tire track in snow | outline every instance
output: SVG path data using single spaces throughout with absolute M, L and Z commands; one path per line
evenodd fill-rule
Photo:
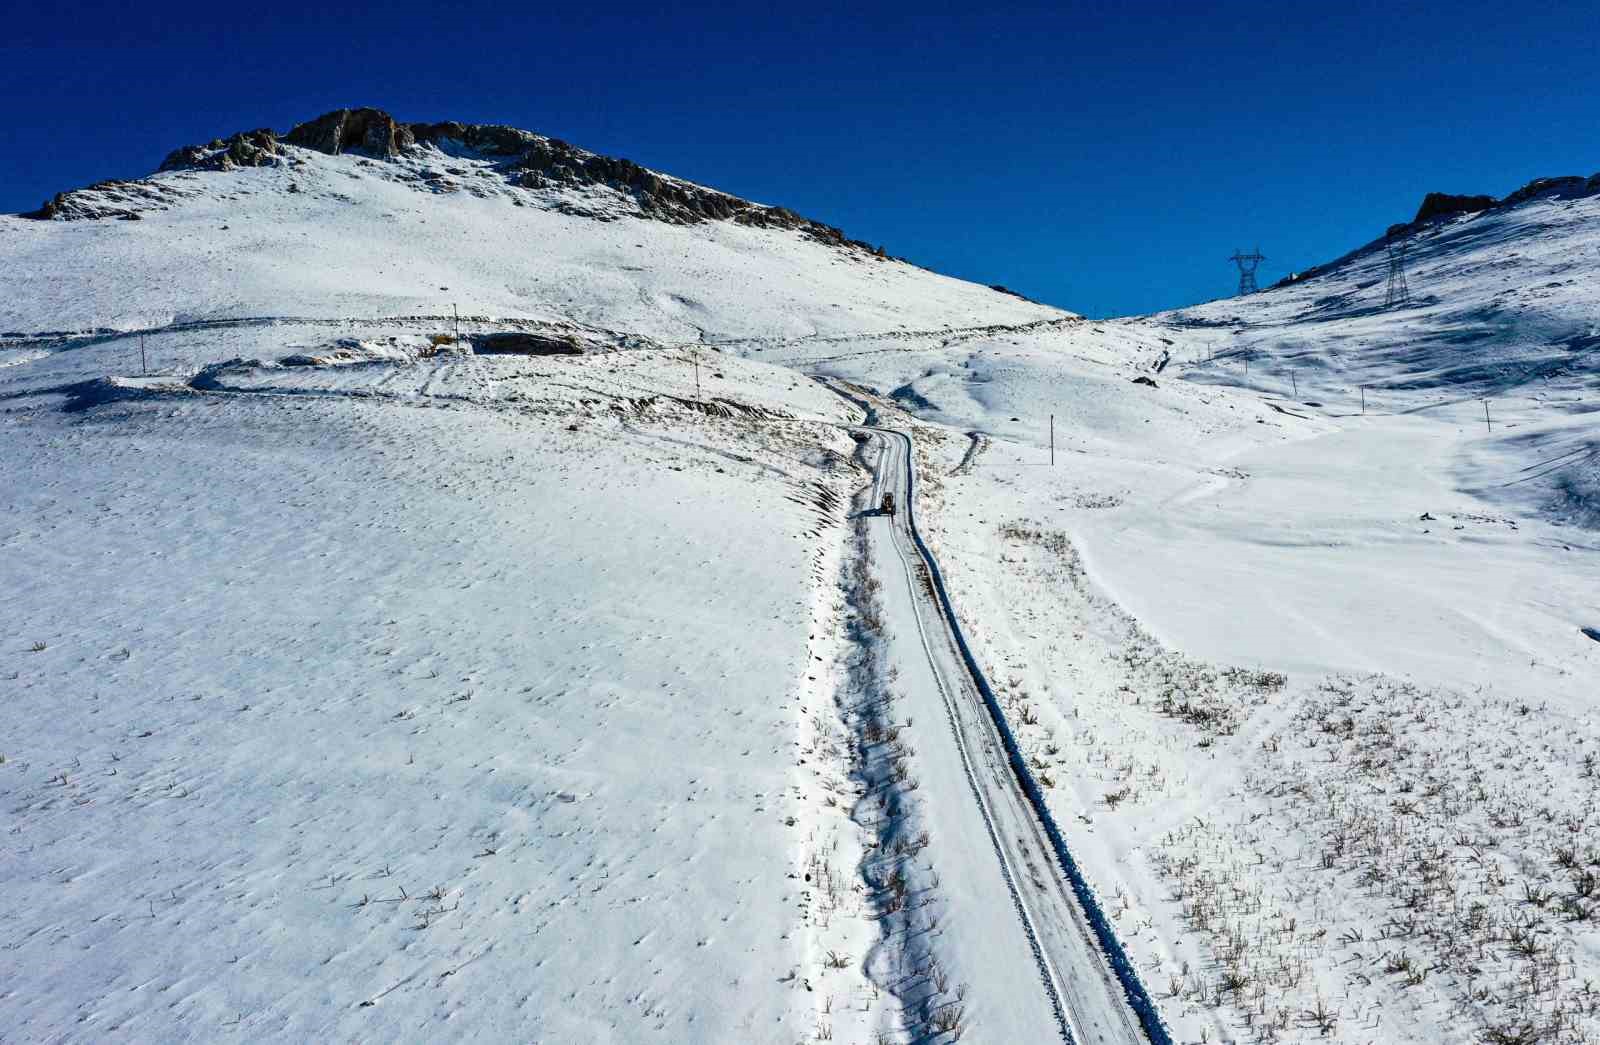
M 950 471 L 948 475 L 955 476 L 969 473 L 977 460 L 988 447 L 990 443 L 989 436 L 982 432 L 974 430 L 966 433 L 970 441 L 969 445 L 962 459 L 955 468 Z
M 1022 898 L 1017 881 L 996 826 L 993 814 L 980 786 L 966 738 L 954 702 L 941 672 L 936 669 L 932 673 L 963 768 L 969 789 L 981 815 L 1014 909 L 1027 938 L 1053 1013 L 1058 1024 L 1062 1040 L 1070 1045 L 1080 1039 L 1064 1006 L 1054 972 L 1043 950 L 1035 924 Z M 891 541 L 901 565 L 908 588 L 914 593 L 918 589 L 920 580 L 898 538 L 898 529 L 890 522 Z M 872 430 L 880 445 L 879 466 L 875 473 L 874 500 L 881 499 L 885 480 L 883 460 L 897 456 L 888 449 L 892 437 L 878 430 Z M 914 614 L 920 644 L 930 664 L 938 664 L 920 614 Z M 905 488 L 901 494 L 909 500 L 910 490 Z
M 927 574 L 927 591 L 969 685 L 949 680 L 982 705 L 975 715 L 978 729 L 987 727 L 983 746 L 991 756 L 985 767 L 996 774 L 991 800 L 1011 804 L 1007 811 L 1019 850 L 1007 855 L 1006 835 L 1000 835 L 1002 864 L 1013 861 L 1026 865 L 1030 872 L 1025 880 L 1008 864 L 1005 877 L 1029 895 L 1035 906 L 1027 922 L 1030 938 L 1038 943 L 1047 979 L 1058 974 L 1073 978 L 1055 981 L 1071 999 L 1063 1006 L 1069 1024 L 1081 1029 L 1085 1012 L 1098 1024 L 1091 1038 L 1079 1033 L 1077 1041 L 1117 1041 L 1172 1045 L 1172 1039 L 1092 889 L 1076 863 L 988 683 L 966 643 L 934 557 L 921 538 L 914 521 L 914 474 L 911 437 L 906 433 L 876 426 L 876 411 L 847 385 L 822 379 L 824 385 L 865 411 L 868 419 L 862 430 L 903 445 L 902 476 L 906 531 Z M 1037 867 L 1052 864 L 1061 872 L 1040 879 Z M 924 647 L 938 676 L 937 660 L 924 632 Z M 996 756 L 1007 764 L 1008 775 L 995 763 Z M 961 730 L 959 705 L 951 703 Z M 896 552 L 905 553 L 896 539 Z

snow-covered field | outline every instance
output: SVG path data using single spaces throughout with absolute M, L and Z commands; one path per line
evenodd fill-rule
M 790 792 L 820 540 L 839 523 L 815 498 L 848 477 L 849 440 L 820 425 L 769 428 L 660 403 L 611 411 L 633 382 L 684 386 L 684 365 L 661 355 L 560 363 L 584 392 L 559 389 L 536 363 L 447 358 L 431 378 L 545 390 L 535 404 L 458 403 L 443 395 L 383 398 L 147 389 L 70 414 L 54 394 L 7 403 L 6 617 L 6 892 L 14 907 L 5 989 L 8 1037 L 33 1040 L 121 1033 L 142 1040 L 506 1037 L 543 1040 L 759 1040 L 807 1025 L 806 995 L 778 982 L 807 969 L 807 940 L 796 919 L 799 803 Z M 762 368 L 730 364 L 726 383 L 771 385 L 766 401 L 836 413 L 835 403 Z
M 874 769 L 858 762 L 859 726 L 834 704 L 853 679 L 845 515 L 868 476 L 844 427 L 858 412 L 795 371 L 680 342 L 1055 319 L 1062 313 L 908 266 L 767 229 L 581 217 L 477 195 L 420 193 L 361 157 L 310 154 L 288 169 L 173 175 L 192 196 L 141 221 L 39 222 L 1 217 L 5 490 L 6 722 L 0 777 L 11 819 L 2 873 L 17 913 L 3 965 L 7 1039 L 473 1039 L 749 1041 L 915 1034 L 958 1015 L 931 985 L 910 996 L 899 981 L 931 951 L 879 933 L 880 910 L 858 867 L 876 838 L 860 796 Z M 458 330 L 464 335 L 519 329 L 584 345 L 584 357 L 477 356 L 433 343 Z
M 1594 820 L 1600 569 L 1595 344 L 1600 198 L 1553 195 L 1429 227 L 1412 245 L 1412 306 L 1384 311 L 1382 244 L 1293 286 L 1142 319 L 1094 322 L 784 229 L 642 220 L 604 189 L 513 191 L 470 155 L 375 160 L 298 151 L 291 166 L 159 175 L 176 201 L 135 221 L 0 222 L 0 591 L 5 592 L 0 783 L 8 818 L 0 875 L 13 912 L 0 961 L 0 1038 L 127 1040 L 1003 1041 L 1060 1037 L 1055 996 L 1084 998 L 1034 910 L 1060 871 L 984 827 L 1011 785 L 991 740 L 963 749 L 928 593 L 890 520 L 864 512 L 887 476 L 857 409 L 812 376 L 848 379 L 915 445 L 919 518 L 965 631 L 1059 825 L 1176 1040 L 1600 1041 L 1600 823 Z M 582 346 L 580 356 L 477 355 L 448 340 L 518 330 Z
M 1583 629 L 1600 627 L 1600 545 L 1593 528 L 1597 399 L 1593 299 L 1575 292 L 1511 295 L 1501 284 L 1548 286 L 1593 259 L 1600 200 L 1543 199 L 1429 230 L 1411 256 L 1415 307 L 1383 312 L 1382 251 L 1298 286 L 1145 319 L 901 342 L 865 338 L 846 350 L 792 348 L 784 359 L 868 384 L 918 416 L 973 435 L 943 453 L 941 488 L 928 513 L 959 604 L 993 677 L 1008 682 L 1011 710 L 1074 838 L 1180 1035 L 1364 1041 L 1594 1040 L 1600 959 L 1589 854 L 1600 860 L 1600 832 L 1590 814 L 1599 646 Z

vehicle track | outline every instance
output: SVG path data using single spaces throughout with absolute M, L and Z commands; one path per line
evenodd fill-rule
M 1082 322 L 1075 317 L 1062 317 L 1012 325 L 994 324 L 963 328 L 952 327 L 929 331 L 890 331 L 824 335 L 816 334 L 770 340 L 754 336 L 707 341 L 704 330 L 696 342 L 650 338 L 554 316 L 477 315 L 446 313 L 418 313 L 388 316 L 334 317 L 278 315 L 181 320 L 142 329 L 99 327 L 77 330 L 19 331 L 0 332 L 0 348 L 32 347 L 44 344 L 78 347 L 157 335 L 285 326 L 344 328 L 418 325 L 434 330 L 451 327 L 458 322 L 501 329 L 531 329 L 566 328 L 582 330 L 594 336 L 621 341 L 631 339 L 654 348 L 693 347 L 724 349 L 745 346 L 764 350 L 810 344 L 849 344 L 867 337 L 906 340 L 948 335 L 952 342 L 1001 332 L 1022 332 Z M 846 358 L 861 353 L 848 353 L 834 358 Z
M 961 634 L 936 563 L 915 527 L 912 440 L 908 433 L 875 425 L 872 409 L 847 390 L 824 381 L 834 391 L 867 410 L 869 423 L 858 429 L 878 440 L 881 448 L 873 493 L 892 489 L 905 509 L 889 521 L 889 537 L 916 607 L 918 637 L 937 684 L 973 797 L 983 814 L 998 861 L 1064 1040 L 1086 1043 L 1171 1045 L 1171 1038 L 1092 891 L 1073 860 L 997 703 Z
M 916 617 L 917 633 L 924 654 L 935 668 L 933 675 L 972 796 L 980 812 L 1012 903 L 1028 941 L 1062 1039 L 1069 1044 L 1082 1040 L 1063 1004 L 1054 968 L 1045 953 L 1035 924 L 1019 888 L 1017 876 L 996 825 L 994 816 L 978 778 L 967 737 L 947 681 L 939 669 L 926 624 L 919 613 Z M 895 464 L 903 451 L 890 433 L 874 432 L 880 447 L 879 465 L 874 474 L 873 503 L 881 501 L 885 485 L 895 485 L 897 497 L 908 497 L 910 492 L 885 474 L 889 470 L 898 478 L 904 471 Z M 907 587 L 914 593 L 922 586 L 922 580 L 902 545 L 895 519 L 891 517 L 889 530 Z M 884 462 L 887 457 L 891 462 L 887 470 Z

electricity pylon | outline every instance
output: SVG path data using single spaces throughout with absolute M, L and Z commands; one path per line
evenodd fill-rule
M 1392 230 L 1385 239 L 1388 258 L 1388 280 L 1385 303 L 1386 309 L 1409 302 L 1409 292 L 1404 267 L 1408 241 L 1403 230 L 1397 233 Z
M 1237 250 L 1229 260 L 1234 262 L 1238 266 L 1240 277 L 1238 295 L 1244 295 L 1255 293 L 1258 289 L 1256 279 L 1256 271 L 1260 262 L 1265 259 L 1257 247 L 1251 254 L 1245 254 Z

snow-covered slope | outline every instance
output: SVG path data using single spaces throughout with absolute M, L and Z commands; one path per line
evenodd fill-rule
M 901 968 L 931 957 L 926 945 L 880 932 L 881 902 L 858 871 L 870 850 L 859 741 L 840 712 L 862 658 L 841 576 L 850 499 L 868 479 L 844 427 L 857 412 L 795 371 L 738 357 L 739 340 L 1062 321 L 1066 314 L 887 258 L 818 224 L 514 131 L 450 129 L 343 146 L 309 131 L 182 150 L 154 177 L 65 194 L 42 217 L 0 217 L 0 590 L 5 593 L 0 782 L 10 830 L 0 869 L 18 937 L 0 959 L 1 1037 L 44 1041 L 114 1034 L 141 1041 L 281 1040 L 793 1041 L 923 1037 L 960 985 L 909 986 Z M 462 339 L 521 330 L 585 353 L 547 358 L 466 352 Z M 952 889 L 963 888 L 962 851 L 931 808 L 914 822 L 943 841 Z M 1009 986 L 967 1001 L 977 1025 L 1006 1026 Z M 999 896 L 951 921 L 979 928 L 1011 912 Z
M 925 514 L 982 662 L 1000 680 L 1031 761 L 1062 784 L 1050 797 L 1090 875 L 1112 896 L 1117 925 L 1185 1039 L 1394 1041 L 1583 1040 L 1596 1031 L 1589 980 L 1600 970 L 1587 871 L 1569 852 L 1600 852 L 1584 752 L 1600 741 L 1594 701 L 1600 669 L 1600 543 L 1595 534 L 1600 376 L 1593 281 L 1600 266 L 1600 200 L 1584 180 L 1545 185 L 1493 208 L 1428 222 L 1412 231 L 1407 270 L 1412 303 L 1384 309 L 1387 261 L 1381 241 L 1285 287 L 1151 317 L 833 343 L 771 342 L 760 357 L 847 376 L 922 417 L 970 433 L 965 454 L 946 448 L 936 501 Z
M 12 819 L 0 876 L 17 912 L 1 965 L 5 1037 L 628 1041 L 1038 1040 L 1076 1017 L 1053 1013 L 1016 913 L 957 765 L 1004 780 L 1005 762 L 945 735 L 918 573 L 887 559 L 890 529 L 867 505 L 869 452 L 847 430 L 859 413 L 810 376 L 844 379 L 914 441 L 918 517 L 965 633 L 1075 858 L 1177 1040 L 1417 1041 L 1582 1040 L 1596 1025 L 1592 794 L 1600 548 L 1595 533 L 1597 200 L 1586 183 L 1546 184 L 1498 207 L 1435 216 L 1411 232 L 1409 306 L 1385 310 L 1381 242 L 1260 296 L 1096 323 L 899 262 L 820 223 L 512 129 L 398 123 L 370 109 L 175 151 L 155 176 L 62 194 L 33 217 L 0 216 L 0 590 L 5 591 L 0 789 Z M 470 352 L 511 331 L 581 354 L 540 358 Z
M 1227 299 L 1158 315 L 1156 320 L 1195 330 L 1194 337 L 1225 357 L 1251 356 L 1262 373 L 1284 378 L 1291 367 L 1310 388 L 1366 385 L 1373 390 L 1492 396 L 1565 376 L 1588 382 L 1596 379 L 1595 348 L 1600 345 L 1600 305 L 1591 289 L 1600 260 L 1600 176 L 1536 181 L 1498 205 L 1468 212 L 1445 213 L 1393 227 L 1393 241 L 1404 246 L 1404 269 L 1410 301 L 1387 307 L 1390 238 L 1384 235 L 1342 258 L 1246 298 Z
M 1589 290 L 1600 263 L 1600 191 L 1580 178 L 1541 183 L 1492 209 L 1429 220 L 1410 229 L 1407 267 L 1412 303 L 1385 309 L 1386 256 L 1382 239 L 1300 280 L 1256 294 L 1143 318 L 913 337 L 855 338 L 849 344 L 771 343 L 759 357 L 826 370 L 871 385 L 925 418 L 983 433 L 996 444 L 1046 449 L 1053 414 L 1058 447 L 1089 493 L 1125 507 L 1085 517 L 1085 529 L 1103 533 L 1088 557 L 1119 597 L 1185 647 L 1233 661 L 1268 662 L 1285 668 L 1414 670 L 1465 684 L 1491 677 L 1521 685 L 1529 661 L 1560 664 L 1589 654 L 1578 627 L 1591 626 L 1584 584 L 1592 561 L 1569 550 L 1592 545 L 1600 510 L 1600 445 L 1593 426 L 1600 389 L 1600 304 Z M 1480 555 L 1479 540 L 1494 542 L 1519 525 L 1515 548 Z M 1413 525 L 1423 513 L 1457 516 L 1447 529 Z M 1575 694 L 1587 685 L 1563 667 L 1553 684 Z M 1550 581 L 1528 589 L 1518 579 L 1547 567 Z M 1528 609 L 1515 623 L 1501 615 L 1507 598 Z M 1503 592 L 1483 613 L 1475 590 Z M 1363 625 L 1375 616 L 1398 618 L 1380 630 Z M 1329 549 L 1286 557 L 1286 546 Z M 1475 649 L 1485 664 L 1450 652 Z M 1426 543 L 1394 539 L 1410 529 Z
M 1506 510 L 1529 512 L 1589 529 L 1600 527 L 1600 447 L 1591 417 L 1600 376 L 1600 300 L 1593 291 L 1600 260 L 1600 176 L 1538 180 L 1493 206 L 1481 196 L 1467 212 L 1446 211 L 1394 229 L 1394 238 L 1405 245 L 1404 270 L 1410 301 L 1385 308 L 1389 282 L 1388 240 L 1382 237 L 1338 261 L 1250 298 L 1215 302 L 1154 317 L 1182 331 L 1190 352 L 1221 356 L 1217 364 L 1184 370 L 1189 378 L 1282 392 L 1287 387 L 1336 411 L 1360 410 L 1428 412 L 1503 419 L 1500 438 L 1470 451 L 1452 479 Z
M 848 489 L 850 440 L 825 426 L 764 423 L 760 415 L 694 409 L 690 361 L 670 354 L 550 361 L 449 356 L 282 370 L 238 367 L 214 373 L 206 392 L 166 378 L 4 400 L 4 709 L 1 777 L 10 834 L 0 867 L 19 937 L 3 957 L 6 1039 L 58 1040 L 114 1034 L 141 1041 L 497 1038 L 546 1041 L 733 1040 L 803 1036 L 813 1025 L 811 999 L 794 977 L 816 975 L 797 878 L 816 809 L 797 795 L 793 749 L 807 683 L 807 635 L 827 606 L 813 586 L 821 544 L 798 536 L 838 530 L 828 491 Z M 731 360 L 704 376 L 720 396 L 838 417 L 835 400 L 783 372 Z
M 0 217 L 0 332 L 151 328 L 200 319 L 255 317 L 367 318 L 447 314 L 566 321 L 676 341 L 947 327 L 1061 317 L 1062 312 L 881 256 L 819 223 L 627 166 L 657 184 L 656 194 L 626 182 L 530 170 L 530 154 L 548 169 L 549 140 L 531 136 L 516 154 L 485 139 L 492 128 L 459 128 L 391 155 L 360 149 L 335 153 L 278 142 L 256 165 L 210 169 L 201 158 L 138 181 L 82 190 L 60 199 L 53 219 Z M 713 198 L 709 218 L 659 199 L 692 190 Z M 299 127 L 284 140 L 318 140 Z

